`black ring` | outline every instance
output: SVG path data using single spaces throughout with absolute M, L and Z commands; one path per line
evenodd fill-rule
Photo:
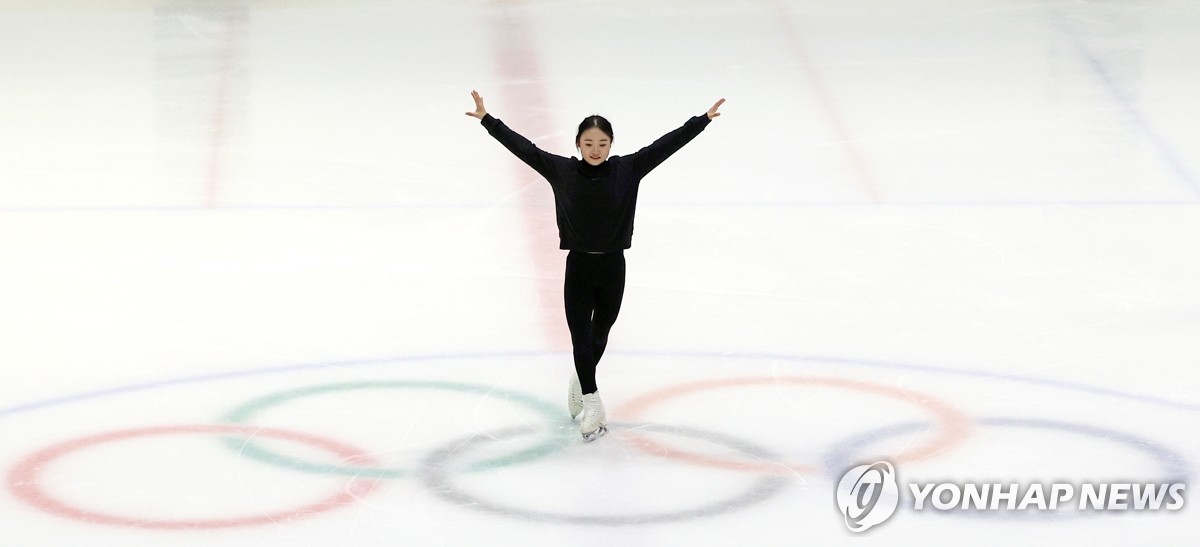
M 778 493 L 787 483 L 786 477 L 768 474 L 759 479 L 745 492 L 730 498 L 688 509 L 668 512 L 624 515 L 591 515 L 569 514 L 513 508 L 483 499 L 454 488 L 448 477 L 446 462 L 480 445 L 500 439 L 532 433 L 527 427 L 514 427 L 454 441 L 435 451 L 424 461 L 419 475 L 430 490 L 440 498 L 456 506 L 531 521 L 609 526 L 663 523 L 691 520 L 739 510 L 764 501 Z M 753 457 L 774 461 L 778 459 L 768 450 L 741 439 L 717 432 L 679 426 L 648 423 L 611 423 L 608 427 L 619 429 L 634 429 L 685 436 L 729 447 Z

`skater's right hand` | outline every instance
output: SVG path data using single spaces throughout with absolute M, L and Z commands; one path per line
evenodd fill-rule
M 466 115 L 474 117 L 482 120 L 487 113 L 484 104 L 482 96 L 477 91 L 473 90 L 471 94 L 474 101 L 476 109 L 474 112 L 466 112 Z

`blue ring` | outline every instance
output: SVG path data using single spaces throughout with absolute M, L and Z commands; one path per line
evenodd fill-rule
M 1096 426 L 1052 420 L 1019 418 L 983 418 L 975 421 L 977 425 L 1003 427 L 1018 427 L 1036 429 L 1047 429 L 1120 442 L 1150 455 L 1162 464 L 1166 470 L 1165 479 L 1157 482 L 1174 483 L 1187 483 L 1191 474 L 1187 459 L 1182 455 L 1156 442 L 1121 431 Z M 928 430 L 932 426 L 924 422 L 907 422 L 877 429 L 851 438 L 832 447 L 823 459 L 826 474 L 836 482 L 845 469 L 858 463 L 854 458 L 854 454 L 869 446 L 886 438 Z M 952 510 L 948 511 L 929 510 L 924 512 L 940 516 L 947 515 L 1032 521 L 1073 518 L 1109 513 L 1101 511 L 1037 511 L 1033 510 L 1017 511 Z M 902 487 L 901 499 L 912 498 Z M 905 508 L 912 512 L 912 508 L 901 504 Z

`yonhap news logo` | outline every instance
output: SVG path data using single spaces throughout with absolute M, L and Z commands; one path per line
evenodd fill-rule
M 861 532 L 885 521 L 895 512 L 899 502 L 899 490 L 894 467 L 888 462 L 882 461 L 852 468 L 843 476 L 838 485 L 836 497 L 848 528 L 853 532 Z
M 1071 511 L 1109 512 L 1128 511 L 1180 511 L 1185 507 L 1187 484 L 1182 482 L 1160 483 L 1085 483 L 951 482 L 917 483 L 906 483 L 905 508 L 915 511 L 1036 512 Z M 856 533 L 863 532 L 890 519 L 901 504 L 902 490 L 899 485 L 894 467 L 890 462 L 881 461 L 853 467 L 843 475 L 837 487 L 836 498 L 848 529 Z

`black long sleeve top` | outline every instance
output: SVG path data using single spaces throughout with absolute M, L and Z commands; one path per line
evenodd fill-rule
M 500 120 L 488 114 L 480 121 L 490 134 L 516 156 L 535 170 L 549 182 L 554 194 L 561 249 L 601 252 L 614 252 L 631 247 L 638 188 L 643 177 L 694 138 L 712 121 L 705 115 L 691 118 L 681 127 L 659 138 L 651 144 L 628 156 L 611 156 L 602 164 L 594 167 L 581 159 L 563 157 L 546 152 L 509 128 Z

